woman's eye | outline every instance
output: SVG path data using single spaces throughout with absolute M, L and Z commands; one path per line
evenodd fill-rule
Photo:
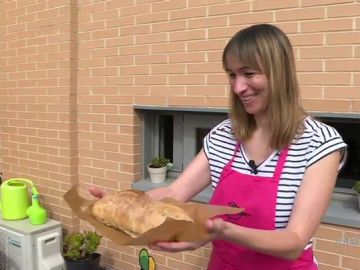
M 253 77 L 255 74 L 255 72 L 245 72 L 244 75 L 249 78 Z
M 228 75 L 230 79 L 234 79 L 236 77 L 235 73 L 228 73 Z

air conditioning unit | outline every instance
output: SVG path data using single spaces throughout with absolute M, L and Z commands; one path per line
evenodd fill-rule
M 4 220 L 0 219 L 0 270 L 65 270 L 63 258 L 61 253 L 62 241 L 62 234 L 61 223 L 54 220 L 50 219 L 45 224 L 39 225 L 31 225 L 28 219 L 13 221 Z

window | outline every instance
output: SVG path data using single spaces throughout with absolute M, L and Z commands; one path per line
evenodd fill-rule
M 142 110 L 144 117 L 144 177 L 148 178 L 147 171 L 145 168 L 153 156 L 160 154 L 165 156 L 173 162 L 174 166 L 169 173 L 169 177 L 176 177 L 187 166 L 202 147 L 202 141 L 204 137 L 212 128 L 223 120 L 227 118 L 227 112 L 224 110 L 210 110 L 202 109 L 200 112 L 198 108 L 181 110 L 180 108 L 160 108 L 156 110 L 145 107 L 138 107 Z M 356 131 L 360 131 L 360 115 L 345 114 L 318 113 L 314 115 L 322 121 L 336 128 L 348 145 L 348 154 L 346 163 L 340 172 L 338 178 L 336 185 L 338 191 L 345 191 L 350 189 L 355 181 L 360 179 L 360 134 Z
M 144 116 L 144 166 L 143 170 L 145 177 L 149 177 L 145 168 L 153 156 L 158 155 L 162 155 L 170 159 L 174 164 L 173 168 L 169 171 L 169 175 L 174 177 L 183 171 L 183 170 L 191 161 L 202 148 L 202 140 L 211 129 L 222 121 L 228 117 L 226 113 L 207 112 L 209 113 L 165 111 L 145 111 Z
M 360 119 L 339 117 L 340 118 L 324 117 L 319 117 L 323 122 L 328 124 L 335 128 L 341 135 L 343 139 L 348 146 L 347 155 L 347 159 L 341 171 L 340 171 L 336 185 L 336 187 L 341 188 L 346 188 L 351 189 L 355 181 L 360 179 Z

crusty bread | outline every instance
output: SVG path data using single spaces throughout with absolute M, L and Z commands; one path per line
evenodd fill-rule
M 95 202 L 92 208 L 92 214 L 101 222 L 109 226 L 119 229 L 134 238 L 135 238 L 151 229 L 160 225 L 168 218 L 180 220 L 194 221 L 184 210 L 170 203 L 154 200 L 144 193 L 139 193 L 128 190 L 120 191 L 112 194 L 108 194 Z

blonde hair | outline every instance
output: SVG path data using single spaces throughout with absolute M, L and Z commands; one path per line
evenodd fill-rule
M 270 146 L 276 149 L 281 149 L 289 144 L 302 129 L 302 119 L 306 114 L 300 105 L 299 88 L 297 80 L 295 62 L 291 44 L 285 33 L 275 26 L 268 24 L 257 24 L 241 30 L 232 37 L 224 49 L 222 58 L 224 70 L 228 70 L 228 58 L 240 64 L 248 66 L 256 70 L 261 70 L 266 76 L 268 80 L 269 94 L 268 100 L 270 125 Z M 245 141 L 251 137 L 256 128 L 256 123 L 253 115 L 248 114 L 245 110 L 242 103 L 232 90 L 230 96 L 230 117 L 232 121 L 236 138 Z

